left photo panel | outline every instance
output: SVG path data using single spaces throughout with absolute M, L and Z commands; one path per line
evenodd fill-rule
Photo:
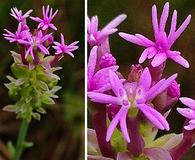
M 0 160 L 71 160 L 84 159 L 84 118 L 84 72 L 85 74 L 84 63 L 84 0 L 60 0 L 56 1 L 50 0 L 41 1 L 35 0 L 30 0 L 23 2 L 16 0 L 11 1 L 0 1 L 0 8 L 0 76 Z

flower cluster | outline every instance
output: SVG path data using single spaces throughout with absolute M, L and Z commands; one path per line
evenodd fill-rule
M 146 159 L 155 159 L 170 160 L 174 159 L 174 152 L 177 152 L 177 148 L 181 147 L 180 142 L 186 140 L 177 134 L 164 136 L 166 137 L 155 138 L 158 130 L 170 131 L 170 126 L 166 118 L 170 110 L 176 103 L 179 99 L 190 108 L 178 108 L 177 111 L 188 119 L 189 125 L 185 126 L 185 130 L 191 130 L 195 128 L 195 101 L 188 98 L 180 98 L 180 85 L 176 82 L 177 72 L 166 79 L 163 75 L 166 64 L 166 60 L 169 58 L 188 69 L 190 63 L 181 56 L 180 52 L 171 50 L 173 44 L 187 27 L 191 19 L 191 15 L 189 15 L 178 29 L 176 29 L 177 21 L 177 11 L 174 10 L 169 34 L 165 33 L 165 28 L 169 12 L 169 3 L 167 2 L 164 6 L 161 17 L 158 23 L 156 4 L 152 8 L 152 22 L 155 40 L 154 42 L 140 34 L 133 35 L 121 32 L 119 34 L 122 38 L 132 43 L 142 46 L 146 48 L 141 55 L 138 63 L 142 63 L 147 59 L 151 59 L 145 68 L 139 64 L 132 65 L 127 79 L 120 73 L 116 58 L 111 52 L 109 42 L 109 36 L 119 30 L 116 28 L 126 17 L 126 15 L 120 15 L 99 31 L 98 28 L 98 17 L 95 16 L 88 20 L 88 43 L 91 49 L 89 56 L 88 67 L 88 96 L 94 107 L 90 108 L 92 115 L 92 119 L 99 148 L 103 156 L 119 160 L 126 159 Z M 92 146 L 89 155 L 97 154 L 98 149 Z M 165 144 L 165 141 L 177 139 L 178 143 L 172 144 L 169 143 Z M 154 145 L 161 142 L 163 143 L 156 146 Z
M 43 14 L 43 18 L 35 17 L 30 16 L 32 10 L 27 11 L 24 15 L 21 10 L 19 10 L 16 8 L 11 9 L 11 13 L 10 15 L 15 18 L 18 22 L 19 23 L 16 31 L 17 32 L 13 33 L 5 28 L 6 33 L 4 34 L 3 34 L 6 40 L 7 40 L 11 43 L 16 43 L 19 47 L 19 53 L 21 57 L 23 65 L 36 65 L 45 63 L 42 59 L 43 57 L 48 56 L 53 56 L 47 63 L 48 67 L 54 65 L 53 61 L 57 62 L 59 60 L 63 57 L 64 54 L 67 54 L 73 57 L 74 57 L 73 53 L 72 52 L 78 49 L 78 41 L 76 41 L 70 44 L 65 44 L 64 37 L 62 33 L 61 36 L 61 43 L 57 42 L 54 41 L 53 33 L 48 29 L 54 29 L 52 30 L 57 31 L 56 27 L 52 22 L 58 11 L 55 11 L 53 14 L 53 9 L 48 5 L 45 9 L 44 5 L 42 9 Z M 38 27 L 33 30 L 31 30 L 27 23 L 27 18 L 29 18 L 36 22 L 38 22 Z M 51 54 L 50 48 L 55 48 L 55 53 Z
M 11 51 L 14 61 L 11 67 L 12 72 L 14 77 L 8 76 L 7 77 L 11 82 L 4 85 L 9 89 L 9 94 L 13 99 L 17 101 L 15 105 L 7 105 L 3 110 L 9 111 L 16 112 L 18 117 L 30 121 L 32 117 L 36 119 L 40 119 L 40 113 L 44 113 L 46 112 L 44 108 L 45 105 L 54 104 L 53 98 L 59 98 L 55 94 L 61 87 L 56 85 L 60 77 L 53 73 L 62 67 L 55 67 L 59 60 L 65 55 L 71 55 L 69 56 L 74 57 L 72 52 L 78 49 L 78 40 L 70 44 L 66 44 L 64 38 L 63 34 L 61 32 L 61 42 L 54 41 L 54 36 L 51 30 L 57 31 L 56 26 L 52 22 L 58 11 L 53 12 L 53 9 L 48 5 L 45 9 L 44 5 L 42 9 L 43 13 L 43 18 L 35 17 L 30 16 L 33 10 L 29 10 L 24 15 L 21 10 L 19 10 L 15 7 L 11 9 L 10 15 L 18 21 L 18 26 L 15 34 L 5 28 L 6 33 L 2 35 L 11 43 L 16 43 L 19 49 L 18 53 Z M 27 22 L 28 18 L 38 23 L 37 28 L 31 29 Z

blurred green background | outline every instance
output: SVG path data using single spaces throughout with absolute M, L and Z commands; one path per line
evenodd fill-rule
M 159 16 L 161 12 L 165 2 L 168 2 L 165 0 L 88 0 L 88 14 L 90 17 L 97 14 L 99 18 L 100 28 L 107 24 L 111 20 L 119 14 L 124 13 L 128 16 L 126 20 L 117 28 L 121 31 L 133 34 L 140 33 L 153 40 L 153 32 L 151 22 L 151 8 L 153 4 L 157 5 Z M 178 81 L 181 85 L 181 95 L 184 96 L 195 98 L 195 33 L 195 4 L 194 0 L 170 0 L 170 4 L 171 16 L 174 8 L 178 10 L 178 25 L 180 25 L 187 16 L 188 14 L 192 14 L 192 19 L 190 24 L 186 31 L 182 35 L 176 42 L 173 47 L 175 49 L 181 51 L 182 55 L 189 61 L 191 65 L 190 69 L 186 69 L 182 67 L 171 61 L 168 61 L 167 66 L 165 71 L 165 75 L 168 76 L 176 72 L 179 72 Z M 117 59 L 120 68 L 120 72 L 122 72 L 124 76 L 127 76 L 131 65 L 137 63 L 141 52 L 143 48 L 125 41 L 116 34 L 115 34 L 110 37 L 111 51 Z M 184 118 L 178 114 L 175 110 L 176 107 L 182 107 L 181 103 L 178 102 L 171 112 L 168 118 L 171 124 L 171 132 L 181 133 L 184 120 Z M 183 160 L 190 160 L 194 159 L 195 155 L 195 148 L 193 148 L 186 156 Z M 170 15 L 167 26 L 169 26 L 171 17 Z M 89 119 L 89 125 L 90 123 L 90 117 Z
M 27 1 L 19 0 L 1 0 L 0 3 L 0 95 L 1 99 L 0 104 L 0 108 L 13 102 L 8 97 L 7 89 L 2 85 L 8 80 L 4 77 L 10 74 L 10 65 L 14 62 L 9 51 L 12 50 L 17 51 L 17 47 L 15 44 L 11 44 L 3 38 L 4 28 L 14 32 L 17 27 L 17 21 L 9 15 L 11 7 L 17 7 L 25 12 L 32 8 L 35 11 L 30 15 L 37 16 L 42 16 L 42 6 L 48 4 L 59 11 L 53 22 L 59 30 L 53 33 L 57 41 L 60 41 L 60 33 L 63 33 L 68 43 L 79 40 L 79 48 L 75 53 L 75 58 L 73 59 L 69 56 L 65 56 L 59 65 L 64 68 L 57 73 L 61 78 L 59 83 L 62 88 L 58 93 L 60 98 L 56 100 L 56 105 L 47 107 L 48 114 L 42 116 L 41 121 L 33 120 L 30 126 L 27 137 L 27 141 L 32 141 L 36 144 L 31 148 L 26 150 L 23 155 L 22 159 L 35 160 L 70 160 L 83 159 L 84 155 L 84 0 L 25 0 Z M 9 160 L 10 156 L 6 146 L 8 140 L 12 140 L 15 143 L 20 123 L 15 118 L 15 114 L 4 112 L 0 109 L 0 160 Z M 36 27 L 37 23 L 29 21 L 30 27 Z

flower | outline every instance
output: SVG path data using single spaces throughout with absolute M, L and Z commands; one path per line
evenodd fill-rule
M 88 92 L 88 96 L 91 100 L 91 101 L 100 103 L 109 104 L 113 104 L 121 106 L 120 110 L 119 111 L 113 119 L 108 127 L 106 140 L 109 141 L 118 123 L 120 123 L 120 127 L 123 135 L 126 141 L 130 143 L 130 140 L 127 129 L 126 122 L 126 118 L 129 109 L 134 107 L 138 109 L 158 128 L 162 130 L 169 130 L 169 125 L 165 118 L 157 111 L 153 108 L 150 102 L 158 95 L 161 93 L 170 86 L 172 82 L 176 79 L 177 75 L 178 74 L 175 74 L 167 79 L 168 80 L 163 79 L 159 81 L 159 82 L 152 86 L 152 81 L 150 73 L 148 68 L 145 68 L 142 74 L 141 74 L 139 82 L 135 82 L 129 83 L 127 82 L 123 84 L 116 74 L 112 71 L 110 69 L 109 73 L 109 77 L 112 91 L 114 92 L 115 96 L 101 93 L 93 92 Z
M 165 28 L 168 17 L 169 11 L 169 3 L 167 2 L 164 6 L 160 20 L 160 24 L 159 22 L 158 24 L 156 4 L 152 8 L 152 20 L 153 28 L 154 32 L 155 42 L 152 41 L 145 37 L 145 36 L 138 34 L 133 35 L 125 33 L 119 33 L 120 36 L 124 39 L 130 42 L 141 46 L 146 47 L 146 48 L 141 55 L 139 59 L 139 63 L 143 63 L 147 58 L 150 59 L 154 58 L 153 59 L 151 63 L 153 67 L 157 67 L 158 66 L 164 62 L 169 58 L 176 62 L 177 63 L 187 68 L 189 68 L 189 64 L 187 60 L 184 59 L 179 51 L 172 51 L 171 48 L 173 44 L 187 27 L 190 22 L 191 18 L 191 15 L 189 15 L 178 29 L 176 29 L 177 19 L 177 12 L 178 11 L 174 10 L 172 17 L 171 25 L 169 34 L 167 35 L 166 31 L 165 33 Z
M 44 42 L 50 37 L 52 33 L 50 34 L 43 35 L 42 32 L 43 31 L 38 31 L 38 32 L 35 36 L 31 35 L 27 37 L 27 40 L 21 41 L 19 41 L 23 44 L 27 45 L 27 49 L 25 53 L 25 57 L 26 59 L 30 52 L 31 57 L 34 59 L 35 59 L 34 53 L 34 49 L 39 48 L 44 54 L 49 55 L 49 53 L 48 49 L 44 46 Z
M 56 15 L 58 11 L 57 9 L 53 14 L 53 9 L 49 7 L 49 4 L 46 9 L 45 9 L 44 5 L 42 9 L 43 15 L 43 19 L 42 19 L 38 17 L 33 17 L 31 16 L 30 18 L 35 21 L 39 23 L 38 28 L 42 28 L 42 30 L 47 30 L 45 29 L 51 28 L 55 30 L 56 30 L 58 29 L 54 26 L 53 22 L 52 24 L 51 22 Z
M 110 35 L 116 32 L 117 30 L 117 28 L 116 27 L 125 20 L 127 16 L 124 14 L 122 14 L 118 16 L 103 28 L 104 29 L 98 30 L 98 18 L 97 16 L 93 16 L 90 20 L 88 17 L 87 22 L 87 37 L 88 43 L 92 46 L 99 45 Z
M 62 33 L 61 35 L 61 43 L 57 42 L 54 42 L 55 45 L 57 45 L 52 47 L 56 50 L 56 53 L 54 54 L 58 55 L 64 53 L 65 53 L 73 57 L 74 57 L 73 53 L 71 52 L 77 50 L 78 48 L 79 47 L 75 45 L 78 44 L 79 41 L 76 41 L 68 45 L 66 45 L 64 41 L 64 37 Z
M 22 22 L 25 20 L 26 20 L 26 18 L 30 16 L 30 14 L 33 10 L 32 9 L 28 11 L 23 15 L 22 16 L 22 11 L 17 9 L 18 8 L 14 7 L 11 9 L 11 11 L 10 15 L 16 19 L 17 21 Z
M 88 64 L 88 68 L 87 72 L 88 76 L 87 81 L 87 85 L 88 91 L 101 92 L 103 92 L 110 89 L 109 76 L 109 70 L 112 70 L 113 72 L 117 71 L 117 70 L 119 67 L 115 65 L 116 66 L 113 66 L 101 69 L 97 71 L 96 69 L 97 65 L 97 53 L 98 47 L 96 46 L 94 46 L 91 50 L 89 57 Z
M 5 39 L 8 40 L 9 40 L 10 43 L 16 42 L 20 43 L 24 41 L 22 40 L 25 40 L 29 35 L 29 30 L 22 30 L 22 22 L 20 22 L 18 26 L 17 31 L 16 30 L 15 34 L 6 29 L 4 30 L 8 33 L 3 34 Z
M 169 86 L 167 90 L 167 94 L 172 98 L 176 98 L 175 97 L 179 98 L 180 96 L 180 84 L 177 83 L 177 81 L 173 81 L 171 85 Z
M 177 108 L 177 111 L 182 115 L 188 119 L 189 119 L 189 124 L 185 126 L 184 125 L 184 129 L 188 130 L 192 130 L 195 129 L 195 100 L 194 100 L 190 98 L 185 97 L 181 97 L 179 100 L 185 105 L 189 107 L 190 108 Z

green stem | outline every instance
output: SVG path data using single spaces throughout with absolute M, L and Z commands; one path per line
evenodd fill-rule
M 23 118 L 22 123 L 20 127 L 19 135 L 17 141 L 16 148 L 13 158 L 13 160 L 20 160 L 20 158 L 24 148 L 24 143 L 25 139 L 29 124 L 27 120 L 25 118 L 24 120 Z

